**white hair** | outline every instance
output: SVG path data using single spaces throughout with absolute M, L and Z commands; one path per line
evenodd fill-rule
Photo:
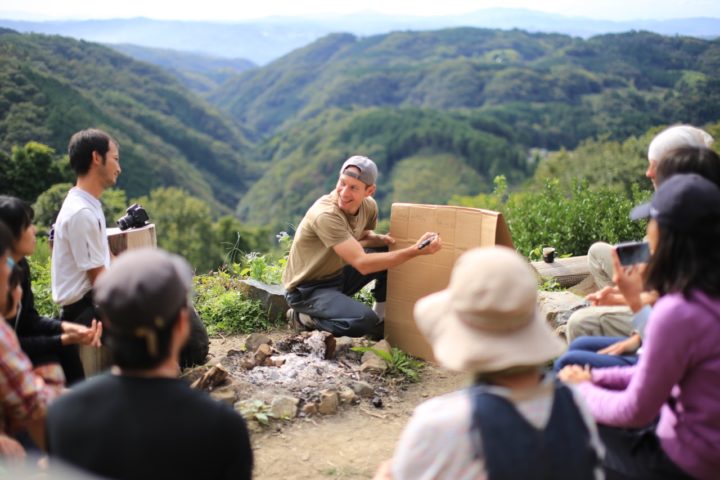
M 685 147 L 709 147 L 713 144 L 714 140 L 712 136 L 703 130 L 689 125 L 676 125 L 667 128 L 655 136 L 651 142 L 648 149 L 648 160 L 651 162 L 659 162 L 666 154 L 675 149 Z

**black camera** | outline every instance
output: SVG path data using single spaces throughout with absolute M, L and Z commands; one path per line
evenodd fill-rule
M 117 220 L 118 228 L 122 231 L 132 228 L 136 228 L 144 226 L 148 223 L 149 218 L 144 208 L 138 204 L 134 204 L 126 209 L 126 214 Z

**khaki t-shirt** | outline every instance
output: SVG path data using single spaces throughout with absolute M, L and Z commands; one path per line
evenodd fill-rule
M 297 229 L 283 276 L 283 283 L 286 290 L 291 291 L 298 285 L 303 283 L 328 279 L 338 275 L 345 264 L 341 257 L 334 252 L 333 247 L 351 237 L 360 239 L 364 231 L 376 229 L 378 210 L 375 200 L 371 197 L 365 198 L 356 216 L 347 215 L 337 205 L 337 193 L 333 191 L 317 200 L 308 211 Z

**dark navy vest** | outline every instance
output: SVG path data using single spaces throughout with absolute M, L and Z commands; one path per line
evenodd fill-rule
M 489 393 L 486 385 L 481 384 L 471 388 L 473 424 L 471 429 L 474 441 L 477 437 L 477 432 L 479 424 L 482 454 L 489 480 L 526 480 L 530 479 L 567 480 L 593 479 L 595 469 L 599 464 L 599 459 L 590 442 L 590 434 L 568 387 L 556 382 L 554 398 L 549 422 L 543 430 L 539 430 L 529 423 L 508 399 Z

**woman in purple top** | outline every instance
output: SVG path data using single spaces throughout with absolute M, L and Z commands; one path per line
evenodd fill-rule
M 661 185 L 650 203 L 635 208 L 631 214 L 632 219 L 650 217 L 646 233 L 652 254 L 644 273 L 633 267 L 623 270 L 615 253 L 614 257 L 616 282 L 633 310 L 640 309 L 639 293 L 644 289 L 656 289 L 661 296 L 654 307 L 645 331 L 643 354 L 635 366 L 588 370 L 576 365 L 566 367 L 558 374 L 563 380 L 577 384 L 600 428 L 600 434 L 607 448 L 605 467 L 609 478 L 683 478 L 720 479 L 720 248 L 720 187 L 696 174 L 675 175 Z

